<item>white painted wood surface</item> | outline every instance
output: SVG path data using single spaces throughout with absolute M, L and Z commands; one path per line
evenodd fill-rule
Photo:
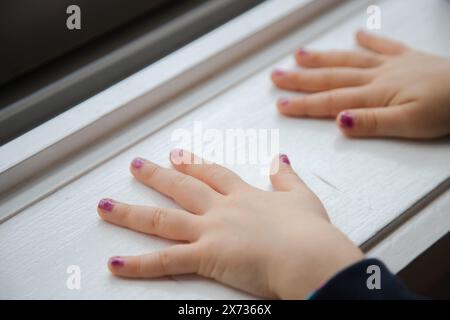
M 415 142 L 392 140 L 350 140 L 341 136 L 333 121 L 285 118 L 279 115 L 274 108 L 276 98 L 285 94 L 273 88 L 268 78 L 269 71 L 276 66 L 295 68 L 290 56 L 270 66 L 210 101 L 99 167 L 0 225 L 0 253 L 4 261 L 0 269 L 0 298 L 123 298 L 127 299 L 170 298 L 245 298 L 250 296 L 205 279 L 189 276 L 150 281 L 140 280 L 125 280 L 112 277 L 106 269 L 106 260 L 110 255 L 138 254 L 160 249 L 170 242 L 115 227 L 99 220 L 95 208 L 99 198 L 107 197 L 138 204 L 173 205 L 169 200 L 142 186 L 132 179 L 127 169 L 129 161 L 136 156 L 143 156 L 164 165 L 168 165 L 167 154 L 174 145 L 170 140 L 172 131 L 179 128 L 192 129 L 193 123 L 200 119 L 207 128 L 225 129 L 229 128 L 280 129 L 281 151 L 289 154 L 293 164 L 303 178 L 323 201 L 334 223 L 358 244 L 363 243 L 449 176 L 450 151 L 448 139 L 434 142 Z M 383 32 L 429 51 L 449 55 L 450 45 L 445 31 L 450 27 L 450 2 L 443 0 L 423 1 L 419 0 L 409 1 L 408 11 L 400 0 L 382 1 Z M 313 48 L 353 48 L 353 31 L 365 25 L 365 12 L 361 12 L 309 43 L 298 43 Z M 260 174 L 258 167 L 230 166 L 256 187 L 269 188 L 269 180 Z M 82 290 L 68 290 L 66 286 L 66 268 L 70 265 L 79 265 L 82 273 Z M 412 253 L 403 260 L 411 259 Z

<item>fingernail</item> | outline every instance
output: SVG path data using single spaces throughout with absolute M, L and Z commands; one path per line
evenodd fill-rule
M 279 69 L 277 69 L 273 71 L 272 74 L 273 76 L 277 77 L 281 77 L 285 75 L 286 73 L 283 71 Z
M 340 124 L 342 128 L 346 128 L 348 129 L 353 128 L 354 124 L 354 118 L 347 112 L 343 112 L 340 117 Z
M 136 158 L 131 162 L 131 166 L 135 169 L 139 169 L 143 166 L 144 162 L 145 161 L 141 158 Z
M 107 211 L 109 212 L 113 210 L 114 205 L 114 201 L 111 199 L 101 199 L 98 204 L 98 208 L 102 210 Z
M 280 161 L 288 165 L 290 165 L 290 161 L 287 155 L 283 154 L 282 153 L 279 157 Z
M 303 56 L 307 55 L 308 53 L 308 51 L 303 48 L 301 48 L 297 50 L 297 54 Z
M 286 98 L 280 98 L 277 103 L 278 103 L 279 106 L 285 107 L 289 105 L 290 103 L 290 99 Z
M 119 257 L 112 257 L 111 259 L 110 257 L 109 263 L 112 267 L 116 268 L 124 266 L 125 262 L 125 260 L 123 258 Z
M 174 163 L 179 164 L 183 161 L 181 161 L 183 158 L 183 150 L 178 148 L 173 150 L 170 153 L 170 157 Z

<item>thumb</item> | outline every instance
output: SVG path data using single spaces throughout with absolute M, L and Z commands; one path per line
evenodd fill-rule
M 301 188 L 306 188 L 306 186 L 303 182 L 295 172 L 291 166 L 290 160 L 287 155 L 281 154 L 273 160 L 271 169 L 271 173 L 270 178 L 273 186 L 276 191 L 290 191 Z
M 345 110 L 339 113 L 336 119 L 337 124 L 340 129 L 345 135 L 353 137 L 399 137 L 408 138 L 412 137 L 414 128 L 411 128 L 410 105 L 400 105 L 402 106 L 397 106 L 370 108 Z
M 296 193 L 298 196 L 302 195 L 305 204 L 308 204 L 309 208 L 313 208 L 312 212 L 320 213 L 320 215 L 328 221 L 330 220 L 319 198 L 307 186 L 294 171 L 291 166 L 290 161 L 287 155 L 281 154 L 273 160 L 270 178 L 273 186 L 276 191 L 284 191 Z

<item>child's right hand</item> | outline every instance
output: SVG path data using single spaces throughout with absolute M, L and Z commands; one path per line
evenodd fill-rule
M 291 99 L 281 98 L 277 103 L 280 113 L 291 116 L 328 117 L 335 116 L 338 125 L 344 134 L 355 137 L 373 137 L 377 136 L 411 138 L 438 138 L 450 134 L 450 60 L 413 50 L 397 42 L 358 31 L 356 37 L 359 44 L 371 52 L 311 52 L 300 49 L 296 54 L 296 61 L 306 70 L 289 72 L 277 70 L 272 73 L 272 81 L 281 89 L 315 93 Z

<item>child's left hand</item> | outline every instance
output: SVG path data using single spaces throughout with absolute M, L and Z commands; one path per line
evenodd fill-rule
M 294 172 L 286 156 L 279 156 L 279 170 L 270 177 L 276 192 L 268 192 L 250 186 L 232 172 L 218 165 L 192 161 L 194 156 L 186 151 L 174 150 L 169 157 L 176 170 L 163 168 L 149 161 L 138 158 L 132 162 L 131 172 L 139 181 L 172 198 L 186 210 L 130 205 L 107 199 L 100 201 L 98 211 L 103 220 L 138 231 L 183 242 L 161 251 L 139 256 L 127 256 L 111 258 L 108 265 L 113 274 L 126 277 L 151 278 L 178 274 L 195 273 L 263 297 L 272 298 L 302 298 L 336 273 L 363 257 L 361 251 L 330 223 L 326 212 L 319 200 Z

